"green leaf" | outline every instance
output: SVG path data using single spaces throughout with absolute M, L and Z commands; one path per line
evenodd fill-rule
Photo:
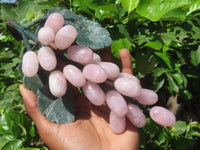
M 161 37 L 161 38 L 163 41 L 165 43 L 173 41 L 176 41 L 176 33 L 174 32 L 168 32 L 164 33 L 160 33 Z
M 47 118 L 49 120 L 52 122 L 55 122 L 59 124 L 64 124 L 74 122 L 75 118 L 74 114 L 75 108 L 75 103 L 73 95 L 74 95 L 72 90 L 69 85 L 66 94 L 62 97 L 57 98 L 53 97 L 48 88 L 49 87 L 44 87 L 37 92 L 38 97 L 37 102 L 38 102 L 38 106 L 40 110 Z
M 16 139 L 12 141 L 11 141 L 5 145 L 2 149 L 3 150 L 20 150 L 18 149 L 22 146 L 23 142 L 24 141 Z
M 175 21 L 179 20 L 184 21 L 186 18 L 186 13 L 183 9 L 179 8 L 175 9 L 169 12 L 162 16 L 162 19 L 167 20 L 175 20 Z
M 2 150 L 2 149 L 5 145 L 11 141 L 15 140 L 14 139 L 14 137 L 10 135 L 4 135 L 6 136 L 1 136 L 0 139 L 0 149 Z
M 177 135 L 181 135 L 186 132 L 187 128 L 187 126 L 186 122 L 182 121 L 176 121 L 176 122 L 173 127 L 175 128 L 176 132 Z
M 181 74 L 179 73 L 175 73 L 173 74 L 172 75 L 174 79 L 175 79 L 179 86 L 180 85 L 183 83 L 183 79 Z
M 165 62 L 170 69 L 172 68 L 170 59 L 169 58 L 167 55 L 167 53 L 163 52 L 164 53 L 158 52 L 154 52 L 155 55 L 159 57 L 159 58 Z
M 129 13 L 135 9 L 139 3 L 140 0 L 121 0 L 122 6 L 125 10 L 126 9 L 127 12 Z
M 197 66 L 200 62 L 200 45 L 196 51 L 191 51 L 190 55 L 191 57 L 191 61 L 194 66 Z
M 179 92 L 179 88 L 171 75 L 167 74 L 167 78 L 169 86 L 170 87 L 168 87 L 171 92 L 174 91 L 177 93 Z
M 162 47 L 162 43 L 159 41 L 157 40 L 152 42 L 148 42 L 143 46 L 145 47 L 149 47 L 156 50 L 160 50 Z
M 152 21 L 159 21 L 162 17 L 162 16 L 171 11 L 177 8 L 182 8 L 180 7 L 188 6 L 191 2 L 190 0 L 186 0 L 178 1 L 175 2 L 174 0 L 140 0 L 140 1 L 136 9 L 136 12 L 140 14 L 142 16 L 151 20 Z
M 200 1 L 198 0 L 192 0 L 192 2 L 189 8 L 189 12 L 188 10 L 187 14 L 188 15 L 198 10 L 200 10 Z

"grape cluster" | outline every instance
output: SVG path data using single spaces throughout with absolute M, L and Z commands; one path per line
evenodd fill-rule
M 76 28 L 70 25 L 64 25 L 64 17 L 59 13 L 52 13 L 47 19 L 43 27 L 38 32 L 37 37 L 42 46 L 37 53 L 33 51 L 29 51 L 24 54 L 22 62 L 22 70 L 25 76 L 33 77 L 38 71 L 40 65 L 44 70 L 51 71 L 49 78 L 49 88 L 52 94 L 57 97 L 63 96 L 67 90 L 67 82 L 76 87 L 81 87 L 85 95 L 92 104 L 97 105 L 102 105 L 106 103 L 110 110 L 110 126 L 114 133 L 121 133 L 125 130 L 127 117 L 134 126 L 140 128 L 146 125 L 146 118 L 142 110 L 136 104 L 128 103 L 125 97 L 128 97 L 135 100 L 139 103 L 145 105 L 154 105 L 158 100 L 158 96 L 154 91 L 142 88 L 138 79 L 133 75 L 125 73 L 121 73 L 119 68 L 115 63 L 101 61 L 101 57 L 97 53 L 93 52 L 90 48 L 73 44 L 76 38 L 77 34 Z M 175 116 L 168 110 L 162 107 L 155 106 L 150 109 L 150 117 L 156 122 L 164 126 L 172 126 L 175 122 Z M 56 69 L 57 63 L 57 58 L 54 51 L 61 51 L 66 49 L 67 57 L 71 60 L 84 66 L 81 68 L 71 64 L 66 65 L 62 70 Z M 99 85 L 109 80 L 113 82 L 114 88 L 106 91 Z M 55 45 L 56 49 L 51 47 L 52 43 Z

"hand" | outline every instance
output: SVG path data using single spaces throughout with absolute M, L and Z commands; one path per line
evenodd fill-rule
M 23 98 L 27 112 L 34 122 L 40 134 L 41 138 L 48 147 L 53 150 L 134 150 L 138 149 L 139 141 L 139 134 L 138 129 L 131 125 L 131 124 L 127 119 L 127 126 L 125 131 L 121 134 L 116 134 L 111 131 L 108 120 L 109 114 L 109 110 L 106 105 L 100 106 L 95 106 L 91 104 L 83 94 L 79 94 L 75 97 L 76 103 L 76 122 L 72 123 L 60 125 L 55 123 L 50 122 L 40 111 L 38 108 L 36 98 L 37 100 L 37 96 L 33 92 L 27 89 L 21 84 L 19 88 Z M 122 72 L 124 72 L 132 74 L 132 67 L 129 50 L 123 48 L 120 52 L 120 58 L 122 66 Z M 105 55 L 108 59 L 104 61 L 110 60 L 109 57 L 111 55 Z M 106 50 L 104 54 L 110 51 Z M 103 55 L 101 59 L 105 58 Z

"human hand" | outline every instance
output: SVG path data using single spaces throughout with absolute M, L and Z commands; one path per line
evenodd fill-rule
M 37 104 L 37 96 L 31 91 L 27 89 L 21 84 L 19 88 L 24 101 L 27 112 L 34 122 L 40 134 L 41 138 L 48 147 L 53 150 L 134 150 L 138 149 L 139 141 L 139 136 L 138 129 L 136 128 L 127 120 L 126 130 L 121 134 L 117 134 L 113 133 L 109 125 L 109 108 L 105 105 L 99 106 L 95 106 L 90 103 L 86 97 L 82 94 L 77 94 L 75 98 L 76 104 L 76 119 L 74 123 L 64 124 L 60 125 L 55 123 L 50 122 L 39 110 Z M 129 50 L 123 48 L 120 52 L 120 58 L 122 66 L 122 72 L 128 73 L 132 74 L 132 67 Z M 109 50 L 106 50 L 103 54 L 102 59 L 106 61 L 110 60 Z

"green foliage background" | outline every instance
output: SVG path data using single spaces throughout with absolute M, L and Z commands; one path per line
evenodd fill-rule
M 130 50 L 132 57 L 134 73 L 140 80 L 143 87 L 152 89 L 158 93 L 159 97 L 158 105 L 169 107 L 168 102 L 169 97 L 173 96 L 175 101 L 177 100 L 180 106 L 177 112 L 177 122 L 172 128 L 164 128 L 157 125 L 147 117 L 147 125 L 141 131 L 140 149 L 143 150 L 175 150 L 199 149 L 198 141 L 200 140 L 200 113 L 199 109 L 200 105 L 200 83 L 200 70 L 199 66 L 200 62 L 200 0 L 183 0 L 181 1 L 167 0 L 75 0 L 18 0 L 16 4 L 1 4 L 0 29 L 0 125 L 0 149 L 6 150 L 11 149 L 29 150 L 48 149 L 42 142 L 32 121 L 27 115 L 17 86 L 22 83 L 22 77 L 18 69 L 19 64 L 22 58 L 25 47 L 23 41 L 16 41 L 6 29 L 6 19 L 15 18 L 19 23 L 24 25 L 41 17 L 47 12 L 47 10 L 53 7 L 67 8 L 79 15 L 83 15 L 89 19 L 98 22 L 110 32 L 113 41 L 111 47 L 116 63 L 119 64 L 119 49 L 126 48 Z

